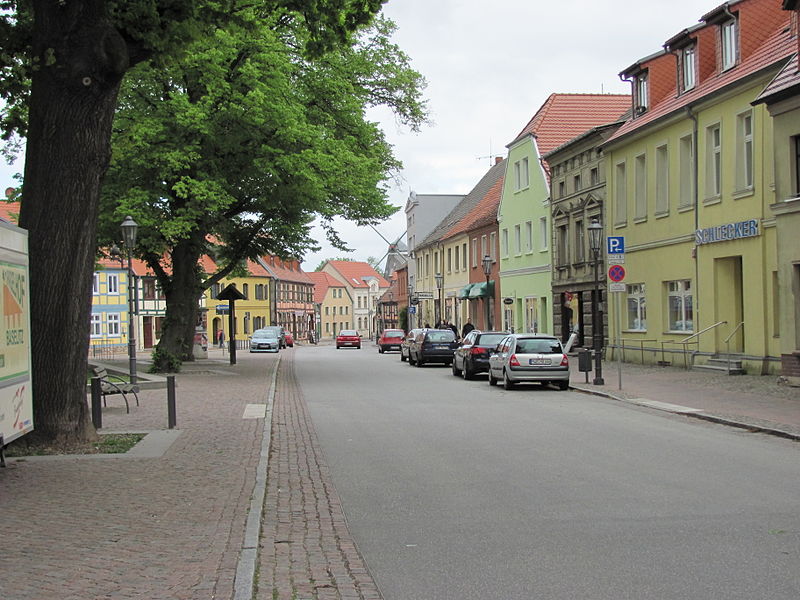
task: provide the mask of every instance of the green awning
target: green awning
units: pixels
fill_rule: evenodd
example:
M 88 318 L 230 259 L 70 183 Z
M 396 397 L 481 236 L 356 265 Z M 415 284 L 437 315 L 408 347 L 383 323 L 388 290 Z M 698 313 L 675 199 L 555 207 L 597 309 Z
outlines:
M 457 296 L 458 299 L 466 299 L 470 297 L 470 292 L 472 288 L 475 284 L 469 283 L 471 284 L 468 284 L 460 290 Z
M 473 284 L 469 296 L 470 299 L 476 298 L 480 298 L 489 297 L 494 295 L 494 280 L 488 282 L 488 287 L 486 282 Z

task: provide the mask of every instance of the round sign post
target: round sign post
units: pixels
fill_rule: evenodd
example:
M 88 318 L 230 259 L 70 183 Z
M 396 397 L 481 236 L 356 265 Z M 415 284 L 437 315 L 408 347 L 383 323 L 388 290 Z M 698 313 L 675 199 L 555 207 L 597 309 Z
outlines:
M 608 269 L 608 279 L 613 282 L 618 283 L 623 281 L 625 277 L 626 273 L 625 269 L 623 265 L 616 264 L 614 265 L 610 265 Z

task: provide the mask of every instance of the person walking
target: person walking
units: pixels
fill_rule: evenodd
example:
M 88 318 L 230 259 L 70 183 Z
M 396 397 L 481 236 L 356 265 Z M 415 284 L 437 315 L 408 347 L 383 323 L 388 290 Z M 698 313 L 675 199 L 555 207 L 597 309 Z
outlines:
M 225 336 L 224 330 L 220 329 L 218 332 L 217 337 L 218 345 L 220 348 L 224 348 Z
M 475 329 L 474 325 L 469 321 L 467 321 L 464 325 L 462 329 L 462 338 L 466 337 L 471 331 Z

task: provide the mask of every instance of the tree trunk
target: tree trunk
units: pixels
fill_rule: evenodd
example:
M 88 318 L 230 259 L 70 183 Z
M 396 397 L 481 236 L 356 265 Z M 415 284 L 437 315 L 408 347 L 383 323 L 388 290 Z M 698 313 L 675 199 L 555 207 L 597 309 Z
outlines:
M 166 309 L 161 336 L 155 353 L 154 363 L 155 371 L 166 372 L 177 370 L 175 359 L 182 361 L 194 361 L 193 348 L 195 329 L 198 319 L 198 302 L 205 289 L 203 282 L 204 277 L 198 266 L 202 246 L 196 241 L 191 239 L 178 242 L 172 250 L 172 274 L 168 285 L 164 286 Z
M 32 54 L 40 66 L 32 76 L 26 158 L 19 224 L 29 232 L 31 304 L 31 346 L 35 439 L 66 443 L 85 441 L 95 435 L 89 419 L 86 398 L 86 382 L 92 278 L 95 258 L 97 213 L 101 181 L 109 162 L 111 126 L 120 82 L 125 66 L 124 45 L 102 16 L 103 1 L 59 3 L 41 0 L 34 2 L 35 22 Z

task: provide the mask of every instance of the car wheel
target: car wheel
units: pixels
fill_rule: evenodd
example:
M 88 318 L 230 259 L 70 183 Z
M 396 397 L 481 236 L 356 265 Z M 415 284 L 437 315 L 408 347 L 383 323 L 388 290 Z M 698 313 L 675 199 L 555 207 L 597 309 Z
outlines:
M 492 374 L 490 369 L 488 372 L 488 382 L 490 386 L 495 386 L 497 383 L 497 381 Z
M 451 365 L 451 368 L 453 376 L 458 376 L 463 372 L 456 367 L 456 362 L 454 359 Z
M 565 391 L 569 389 L 569 381 L 567 380 L 565 381 L 560 381 L 558 382 L 558 386 L 561 391 Z
M 339 349 L 341 349 L 341 347 L 337 345 L 336 347 L 337 351 Z
M 378 348 L 378 353 L 380 354 L 384 353 L 384 351 L 382 347 L 380 345 Z
M 513 389 L 514 385 L 514 382 L 510 380 L 506 371 L 504 369 L 503 376 L 503 383 L 504 389 L 509 390 Z

